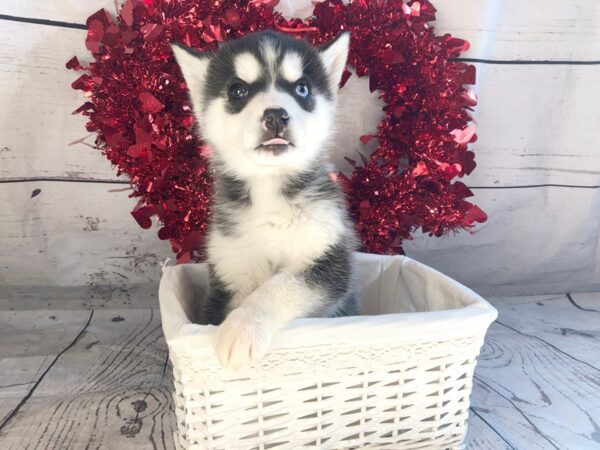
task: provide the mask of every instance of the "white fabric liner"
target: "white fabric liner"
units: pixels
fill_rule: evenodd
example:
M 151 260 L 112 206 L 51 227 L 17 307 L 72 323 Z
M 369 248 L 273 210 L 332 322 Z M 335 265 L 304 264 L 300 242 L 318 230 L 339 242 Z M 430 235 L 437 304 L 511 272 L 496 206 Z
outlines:
M 306 318 L 294 320 L 275 336 L 271 346 L 272 350 L 345 343 L 352 345 L 360 345 L 375 337 L 380 341 L 388 336 L 391 342 L 418 340 L 439 341 L 460 337 L 466 334 L 484 333 L 489 325 L 497 316 L 497 311 L 477 293 L 435 270 L 405 256 L 385 256 L 357 253 L 355 257 L 358 266 L 357 285 L 360 289 L 361 308 L 362 316 L 335 318 Z M 216 326 L 192 324 L 188 318 L 192 301 L 204 301 L 208 279 L 206 264 L 188 264 L 165 267 L 159 290 L 160 307 L 165 337 L 172 350 L 210 357 L 214 357 L 213 342 Z M 398 336 L 398 327 L 404 331 Z

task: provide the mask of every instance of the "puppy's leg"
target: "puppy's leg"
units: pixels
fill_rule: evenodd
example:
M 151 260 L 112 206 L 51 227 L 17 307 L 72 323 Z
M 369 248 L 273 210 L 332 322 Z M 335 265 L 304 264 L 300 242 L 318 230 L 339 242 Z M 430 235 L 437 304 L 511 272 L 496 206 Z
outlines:
M 216 350 L 221 363 L 226 367 L 238 368 L 263 355 L 268 349 L 272 336 L 291 320 L 301 317 L 316 316 L 324 316 L 344 307 L 353 305 L 343 303 L 345 299 L 351 299 L 350 280 L 352 275 L 351 262 L 351 249 L 334 245 L 309 267 L 297 274 L 286 272 L 275 274 L 250 294 L 239 307 L 231 311 L 219 328 L 217 335 Z
M 217 325 L 221 324 L 225 318 L 228 305 L 233 297 L 233 293 L 228 289 L 226 285 L 217 274 L 213 265 L 209 265 L 209 293 L 204 303 L 197 303 L 195 306 L 195 316 L 194 323 Z
M 286 323 L 295 318 L 308 316 L 316 312 L 323 303 L 324 294 L 317 289 L 311 288 L 306 282 L 303 276 L 286 273 L 278 273 L 266 281 L 246 298 L 239 307 L 230 312 L 224 322 L 220 325 L 217 335 L 216 350 L 220 361 L 223 366 L 235 369 L 247 364 L 251 361 L 259 358 L 266 353 L 273 334 L 283 327 Z

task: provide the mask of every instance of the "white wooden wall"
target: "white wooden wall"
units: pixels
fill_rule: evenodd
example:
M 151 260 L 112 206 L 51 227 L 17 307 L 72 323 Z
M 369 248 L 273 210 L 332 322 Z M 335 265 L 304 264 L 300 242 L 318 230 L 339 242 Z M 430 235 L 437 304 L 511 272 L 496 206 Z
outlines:
M 475 112 L 479 139 L 475 146 L 478 168 L 466 181 L 475 193 L 474 201 L 488 213 L 490 220 L 472 232 L 444 238 L 417 237 L 406 245 L 406 253 L 452 276 L 483 293 L 499 295 L 600 290 L 600 112 L 600 3 L 596 0 L 437 0 L 438 30 L 471 40 L 471 50 L 464 56 L 475 60 L 478 82 L 474 89 L 481 100 Z M 42 301 L 43 296 L 31 294 L 36 290 L 75 298 L 98 297 L 103 301 L 126 302 L 129 285 L 147 285 L 152 292 L 159 277 L 158 262 L 171 255 L 169 245 L 156 239 L 156 229 L 141 230 L 129 214 L 134 202 L 128 198 L 128 182 L 119 179 L 99 151 L 84 145 L 68 145 L 86 136 L 84 117 L 70 115 L 84 100 L 69 84 L 79 75 L 64 68 L 65 62 L 75 54 L 87 62 L 82 25 L 89 14 L 102 7 L 114 12 L 114 0 L 1 0 L 0 13 L 0 300 L 25 292 L 32 301 Z M 358 149 L 357 136 L 371 132 L 378 119 L 379 106 L 368 91 L 366 81 L 353 78 L 343 93 L 344 110 L 354 114 L 341 117 L 346 132 L 338 138 L 338 148 L 351 153 Z M 307 0 L 282 1 L 280 9 L 287 13 L 307 11 Z

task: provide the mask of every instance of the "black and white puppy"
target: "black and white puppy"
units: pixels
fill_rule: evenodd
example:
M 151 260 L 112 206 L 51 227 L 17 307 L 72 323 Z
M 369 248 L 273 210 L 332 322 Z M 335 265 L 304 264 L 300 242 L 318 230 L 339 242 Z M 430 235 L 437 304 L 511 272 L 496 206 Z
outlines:
M 212 147 L 211 164 L 216 176 L 213 216 L 207 239 L 207 256 L 210 274 L 210 294 L 203 311 L 198 311 L 195 320 L 220 325 L 216 335 L 216 351 L 222 366 L 238 368 L 262 356 L 266 351 L 274 333 L 292 319 L 303 317 L 329 317 L 357 314 L 357 306 L 352 284 L 353 274 L 352 252 L 358 247 L 354 229 L 346 210 L 344 197 L 328 159 L 328 144 L 332 135 L 338 86 L 346 63 L 349 46 L 349 33 L 344 33 L 325 46 L 314 48 L 304 41 L 271 31 L 265 31 L 224 43 L 216 53 L 203 53 L 178 45 L 172 48 L 186 81 L 202 138 Z

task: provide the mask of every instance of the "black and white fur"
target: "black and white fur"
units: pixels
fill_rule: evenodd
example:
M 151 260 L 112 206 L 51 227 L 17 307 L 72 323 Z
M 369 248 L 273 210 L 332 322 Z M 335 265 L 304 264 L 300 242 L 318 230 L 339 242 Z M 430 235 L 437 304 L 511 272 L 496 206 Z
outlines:
M 239 368 L 264 354 L 274 333 L 294 318 L 353 315 L 358 312 L 352 282 L 353 276 L 352 252 L 357 248 L 356 236 L 345 207 L 345 200 L 328 161 L 328 146 L 332 131 L 338 85 L 346 63 L 350 35 L 345 32 L 324 47 L 314 48 L 307 43 L 272 31 L 265 31 L 223 44 L 216 53 L 200 53 L 176 44 L 173 50 L 187 84 L 202 138 L 212 147 L 211 164 L 216 174 L 213 217 L 207 238 L 207 259 L 210 275 L 210 295 L 195 320 L 220 325 L 216 335 L 216 353 L 225 367 Z

